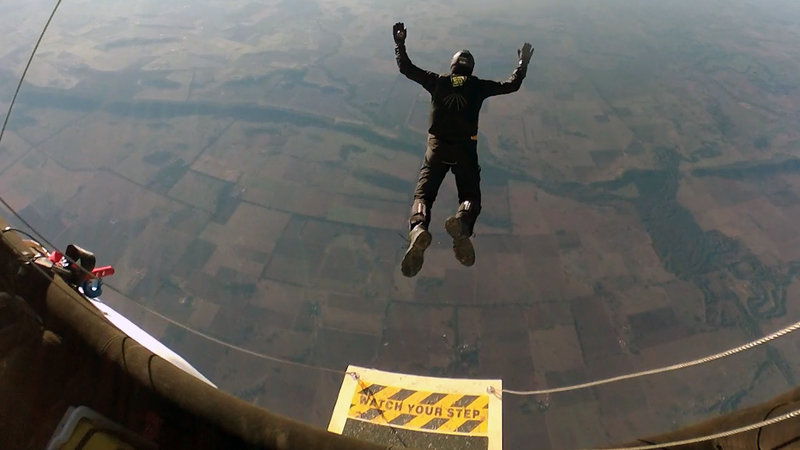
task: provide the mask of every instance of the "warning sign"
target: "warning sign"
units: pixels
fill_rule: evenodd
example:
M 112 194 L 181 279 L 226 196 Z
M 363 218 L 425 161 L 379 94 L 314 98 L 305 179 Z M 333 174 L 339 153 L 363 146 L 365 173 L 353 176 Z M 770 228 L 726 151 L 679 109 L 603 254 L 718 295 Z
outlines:
M 328 430 L 336 433 L 348 435 L 387 445 L 397 444 L 421 448 L 433 447 L 438 448 L 502 450 L 502 409 L 500 397 L 489 393 L 488 388 L 502 389 L 502 382 L 498 380 L 482 380 L 439 378 L 387 372 L 350 366 L 344 379 Z
M 489 395 L 472 395 L 437 393 L 361 382 L 353 397 L 348 416 L 354 419 L 402 428 L 479 435 L 487 435 Z

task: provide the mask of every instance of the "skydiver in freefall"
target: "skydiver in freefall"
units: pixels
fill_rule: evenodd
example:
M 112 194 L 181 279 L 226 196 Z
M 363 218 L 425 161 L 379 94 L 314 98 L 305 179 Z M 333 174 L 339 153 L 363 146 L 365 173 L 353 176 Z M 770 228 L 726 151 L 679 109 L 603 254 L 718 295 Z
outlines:
M 409 245 L 401 265 L 402 274 L 413 278 L 421 269 L 424 262 L 424 251 L 431 245 L 432 237 L 428 230 L 431 210 L 442 182 L 449 171 L 454 173 L 460 203 L 456 214 L 447 218 L 445 228 L 453 240 L 453 248 L 456 259 L 464 266 L 472 266 L 475 261 L 475 252 L 471 240 L 475 223 L 481 211 L 480 167 L 477 152 L 477 142 L 479 114 L 483 101 L 490 97 L 515 92 L 520 88 L 533 52 L 532 45 L 526 42 L 518 52 L 518 65 L 508 80 L 501 82 L 481 79 L 472 75 L 475 63 L 473 56 L 468 50 L 461 50 L 451 58 L 450 73 L 442 75 L 419 68 L 412 63 L 406 51 L 405 43 L 407 32 L 403 22 L 398 22 L 393 27 L 396 60 L 400 73 L 419 84 L 431 94 L 427 146 L 415 191 L 409 222 Z

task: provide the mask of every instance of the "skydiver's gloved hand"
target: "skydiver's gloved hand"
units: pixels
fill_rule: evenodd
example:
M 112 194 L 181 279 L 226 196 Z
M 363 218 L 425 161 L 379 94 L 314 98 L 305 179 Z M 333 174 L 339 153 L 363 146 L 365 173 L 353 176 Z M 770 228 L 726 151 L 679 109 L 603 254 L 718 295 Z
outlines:
M 393 27 L 393 38 L 396 45 L 404 45 L 407 34 L 407 31 L 405 27 L 403 22 L 397 22 Z
M 523 47 L 518 50 L 519 64 L 523 66 L 527 67 L 534 51 L 530 43 L 524 43 Z

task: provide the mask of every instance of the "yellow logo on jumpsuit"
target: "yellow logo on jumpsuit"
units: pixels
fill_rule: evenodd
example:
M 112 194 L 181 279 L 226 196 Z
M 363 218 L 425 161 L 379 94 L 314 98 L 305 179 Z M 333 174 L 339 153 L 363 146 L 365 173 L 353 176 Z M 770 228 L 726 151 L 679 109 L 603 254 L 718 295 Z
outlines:
M 452 92 L 443 99 L 445 104 L 449 109 L 454 107 L 458 110 L 464 107 L 467 103 L 467 99 L 463 95 L 458 92 Z M 463 76 L 451 76 L 451 82 L 453 87 L 457 88 L 462 86 L 466 80 L 467 77 Z
M 478 436 L 486 436 L 488 429 L 488 410 L 489 400 L 488 395 L 471 395 L 435 393 L 364 383 L 354 394 L 348 414 L 349 418 L 381 425 L 420 431 Z

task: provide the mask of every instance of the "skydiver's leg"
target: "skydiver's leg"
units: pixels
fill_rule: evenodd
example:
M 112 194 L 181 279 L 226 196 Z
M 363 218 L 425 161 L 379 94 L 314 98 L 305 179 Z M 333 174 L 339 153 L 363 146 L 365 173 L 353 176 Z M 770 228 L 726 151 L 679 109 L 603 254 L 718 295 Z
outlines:
M 455 215 L 448 218 L 445 224 L 446 229 L 453 239 L 453 249 L 457 260 L 466 266 L 472 266 L 475 261 L 475 251 L 470 239 L 473 233 L 475 224 L 481 211 L 481 206 L 480 167 L 477 154 L 477 142 L 473 141 L 463 147 L 457 164 L 453 169 L 455 175 L 459 201 L 459 206 Z
M 430 215 L 431 208 L 436 199 L 440 187 L 450 167 L 442 161 L 436 151 L 436 141 L 429 137 L 425 155 L 419 175 L 419 179 L 414 194 L 414 201 L 411 209 L 409 221 L 409 244 L 401 264 L 401 270 L 405 277 L 413 277 L 420 271 L 424 263 L 424 252 L 429 246 L 432 240 L 432 236 L 428 230 L 431 216 Z
M 441 159 L 438 142 L 429 136 L 428 143 L 414 194 L 414 201 L 411 209 L 409 223 L 409 230 L 413 229 L 416 225 L 421 224 L 427 229 L 430 222 L 430 215 L 432 207 L 438 195 L 438 192 L 450 166 Z

